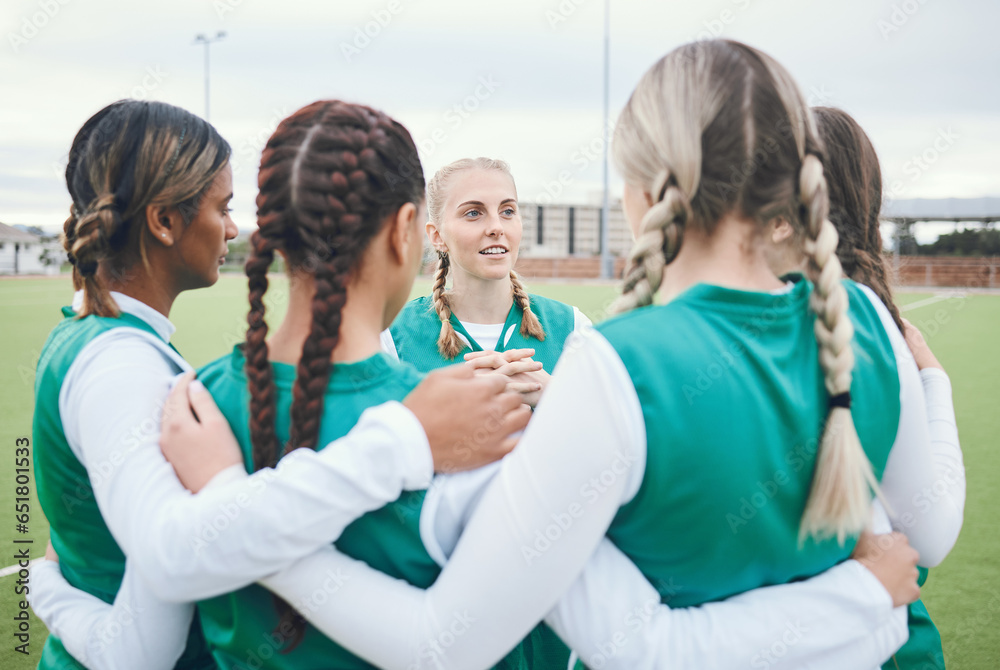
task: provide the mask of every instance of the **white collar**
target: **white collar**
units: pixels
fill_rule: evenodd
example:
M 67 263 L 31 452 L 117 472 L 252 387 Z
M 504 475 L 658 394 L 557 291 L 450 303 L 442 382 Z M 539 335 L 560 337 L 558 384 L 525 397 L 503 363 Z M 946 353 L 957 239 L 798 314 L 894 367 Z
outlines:
M 168 342 L 176 328 L 164 315 L 139 300 L 118 292 L 111 291 L 110 295 L 122 312 L 128 313 L 139 318 L 153 328 L 159 337 Z M 83 290 L 79 290 L 74 293 L 72 309 L 78 313 L 83 306 Z

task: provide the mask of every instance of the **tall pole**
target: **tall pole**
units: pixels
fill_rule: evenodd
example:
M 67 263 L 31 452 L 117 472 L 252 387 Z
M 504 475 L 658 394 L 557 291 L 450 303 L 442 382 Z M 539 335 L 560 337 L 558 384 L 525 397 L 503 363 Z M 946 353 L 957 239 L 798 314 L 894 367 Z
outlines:
M 605 0 L 604 41 L 604 77 L 603 126 L 602 133 L 604 133 L 603 156 L 603 192 L 601 238 L 601 279 L 609 279 L 613 277 L 613 265 L 609 245 L 609 231 L 610 225 L 609 210 L 609 139 L 608 135 L 609 123 L 609 61 L 610 45 L 609 28 L 610 0 Z
M 210 45 L 223 39 L 227 34 L 223 31 L 219 31 L 214 37 L 209 38 L 202 34 L 198 34 L 195 39 L 195 44 L 203 44 L 204 48 L 204 85 L 205 107 L 205 120 L 209 122 L 210 108 Z

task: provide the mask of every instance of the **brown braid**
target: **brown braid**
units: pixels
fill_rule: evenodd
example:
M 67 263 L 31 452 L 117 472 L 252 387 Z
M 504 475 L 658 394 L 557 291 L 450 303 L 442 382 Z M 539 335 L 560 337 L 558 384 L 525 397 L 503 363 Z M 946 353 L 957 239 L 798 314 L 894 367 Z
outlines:
M 545 341 L 545 332 L 539 320 L 530 308 L 530 299 L 522 283 L 518 274 L 512 269 L 510 273 L 510 278 L 514 300 L 519 306 L 523 313 L 520 331 L 523 336 L 530 336 L 541 341 Z
M 380 111 L 332 100 L 313 103 L 282 121 L 263 151 L 259 176 L 258 225 L 247 270 L 250 287 L 249 327 L 245 347 L 246 371 L 251 399 L 251 439 L 255 469 L 276 464 L 282 450 L 275 433 L 275 385 L 267 355 L 263 297 L 268 287 L 266 272 L 276 250 L 283 252 L 291 272 L 313 276 L 316 290 L 311 304 L 312 324 L 299 360 L 293 392 L 290 439 L 284 450 L 317 447 L 330 375 L 332 354 L 337 345 L 348 285 L 358 268 L 365 250 L 387 219 L 407 203 L 418 203 L 423 199 L 424 179 L 414 143 L 406 129 Z M 290 652 L 300 643 L 307 627 L 303 618 L 285 602 L 274 597 L 281 618 L 276 631 L 293 630 L 284 653 Z
M 437 343 L 438 350 L 443 357 L 447 359 L 455 358 L 465 346 L 452 325 L 451 320 L 452 313 L 449 295 L 445 291 L 448 273 L 450 266 L 450 259 L 447 252 L 438 252 L 439 259 L 432 291 L 432 304 L 441 322 L 441 328 Z
M 819 135 L 825 146 L 824 170 L 829 189 L 830 207 L 829 219 L 835 226 L 840 237 L 837 252 L 842 262 L 844 273 L 852 279 L 871 288 L 889 310 L 896 325 L 902 330 L 902 322 L 898 308 L 893 301 L 886 261 L 882 253 L 883 246 L 879 225 L 882 194 L 882 181 L 878 158 L 872 143 L 858 123 L 842 109 L 816 106 L 813 110 Z

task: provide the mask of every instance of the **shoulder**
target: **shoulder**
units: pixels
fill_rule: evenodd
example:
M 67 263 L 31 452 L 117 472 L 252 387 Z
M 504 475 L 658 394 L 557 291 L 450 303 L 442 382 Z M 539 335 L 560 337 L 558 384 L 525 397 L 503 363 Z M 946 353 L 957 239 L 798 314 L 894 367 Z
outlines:
M 565 325 L 571 332 L 575 327 L 577 320 L 576 315 L 578 311 L 575 307 L 553 299 L 529 293 L 531 308 L 547 328 L 557 325 Z
M 245 358 L 242 353 L 241 345 L 233 347 L 233 351 L 210 362 L 197 370 L 197 377 L 207 386 L 219 383 L 222 379 L 237 377 L 244 377 Z
M 431 296 L 422 296 L 407 302 L 396 319 L 396 322 L 422 318 L 426 318 L 427 315 L 432 314 L 436 319 L 436 314 Z

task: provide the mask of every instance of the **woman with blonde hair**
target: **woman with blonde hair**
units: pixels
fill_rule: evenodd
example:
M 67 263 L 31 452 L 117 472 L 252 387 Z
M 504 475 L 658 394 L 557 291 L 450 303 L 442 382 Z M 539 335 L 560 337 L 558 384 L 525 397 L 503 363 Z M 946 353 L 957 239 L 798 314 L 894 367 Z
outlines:
M 770 664 L 776 656 L 796 667 L 870 667 L 884 661 L 906 636 L 891 608 L 911 602 L 919 593 L 912 581 L 891 599 L 851 557 L 870 518 L 873 493 L 884 497 L 894 515 L 914 521 L 895 542 L 911 541 L 927 565 L 939 563 L 951 548 L 954 511 L 945 505 L 916 510 L 914 499 L 934 478 L 920 378 L 900 334 L 877 296 L 844 279 L 836 254 L 837 234 L 828 217 L 821 144 L 804 98 L 785 68 L 755 49 L 729 40 L 688 43 L 668 54 L 646 73 L 619 118 L 615 136 L 615 159 L 626 181 L 625 210 L 636 237 L 615 319 L 573 335 L 530 426 L 485 493 L 471 502 L 460 539 L 437 581 L 424 592 L 388 578 L 327 548 L 262 582 L 291 603 L 307 601 L 310 591 L 301 574 L 341 570 L 348 578 L 333 600 L 300 610 L 313 624 L 380 667 L 485 667 L 499 658 L 543 616 L 592 667 L 669 667 L 698 660 L 699 668 Z M 780 281 L 767 264 L 763 233 L 780 217 L 802 232 L 807 259 L 806 276 Z M 750 607 L 745 600 L 770 584 L 773 597 L 789 606 L 812 585 L 794 630 L 761 601 Z M 177 441 L 167 449 L 179 456 L 211 432 L 176 410 Z M 742 623 L 723 626 L 712 613 L 714 607 L 744 607 Z M 605 634 L 580 634 L 579 623 L 606 616 Z M 746 635 L 770 641 L 747 655 Z M 902 583 L 917 576 L 914 569 L 897 574 Z M 638 574 L 623 597 L 621 583 Z M 651 304 L 659 291 L 667 304 Z
M 568 337 L 575 330 L 590 325 L 590 320 L 574 307 L 527 292 L 514 268 L 521 243 L 522 223 L 516 189 L 509 166 L 504 161 L 482 157 L 457 160 L 438 170 L 427 186 L 427 236 L 439 259 L 431 295 L 410 301 L 383 339 L 383 347 L 424 372 L 467 359 L 479 370 L 500 372 L 512 379 L 509 388 L 522 392 L 528 404 L 535 406 Z

